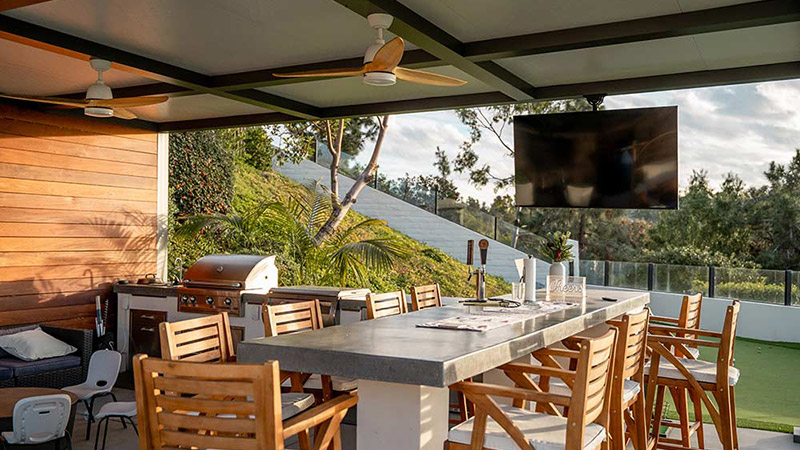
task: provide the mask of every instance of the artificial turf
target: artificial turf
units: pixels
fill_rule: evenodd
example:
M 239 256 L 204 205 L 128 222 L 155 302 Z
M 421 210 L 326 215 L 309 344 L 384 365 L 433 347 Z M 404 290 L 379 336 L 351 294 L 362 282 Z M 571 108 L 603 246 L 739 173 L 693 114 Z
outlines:
M 800 344 L 769 342 L 738 338 L 735 345 L 735 365 L 742 373 L 735 388 L 738 427 L 773 431 L 792 432 L 793 426 L 800 426 Z M 700 359 L 707 361 L 715 361 L 716 349 L 702 346 Z M 676 418 L 671 404 L 667 411 L 667 417 Z M 703 421 L 710 423 L 710 418 L 706 416 Z

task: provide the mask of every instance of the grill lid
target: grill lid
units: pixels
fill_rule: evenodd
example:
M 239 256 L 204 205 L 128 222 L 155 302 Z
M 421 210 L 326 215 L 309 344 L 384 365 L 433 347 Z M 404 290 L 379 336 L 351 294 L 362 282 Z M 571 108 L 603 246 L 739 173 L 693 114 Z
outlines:
M 197 260 L 185 273 L 183 282 L 186 287 L 210 287 L 228 289 L 255 289 L 264 287 L 267 282 L 268 269 L 274 266 L 275 256 L 245 255 L 207 255 Z

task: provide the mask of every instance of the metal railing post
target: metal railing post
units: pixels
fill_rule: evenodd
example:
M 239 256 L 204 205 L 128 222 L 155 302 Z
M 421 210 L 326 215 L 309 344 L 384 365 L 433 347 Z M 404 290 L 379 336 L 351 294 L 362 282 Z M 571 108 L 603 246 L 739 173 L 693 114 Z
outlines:
M 785 270 L 785 274 L 784 305 L 787 306 L 792 306 L 792 270 Z
M 376 168 L 374 172 L 374 189 L 378 190 L 378 169 Z
M 496 242 L 497 239 L 498 233 L 498 217 L 496 216 L 494 216 L 494 233 L 493 238 Z
M 647 290 L 649 291 L 653 291 L 654 289 L 655 273 L 655 267 L 654 263 L 648 263 L 647 280 Z
M 709 297 L 714 297 L 715 295 L 715 268 L 712 264 L 708 268 L 709 283 L 708 296 Z
M 438 215 L 438 186 L 435 186 L 434 189 L 434 214 Z
M 610 273 L 611 267 L 611 262 L 607 260 L 605 261 L 604 262 L 604 266 L 603 285 L 605 286 L 609 286 Z

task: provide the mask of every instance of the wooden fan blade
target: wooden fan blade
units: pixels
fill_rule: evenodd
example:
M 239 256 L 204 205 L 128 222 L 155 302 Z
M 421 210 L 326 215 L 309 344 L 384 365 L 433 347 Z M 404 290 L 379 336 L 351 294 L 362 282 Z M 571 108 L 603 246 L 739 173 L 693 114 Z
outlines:
M 8 98 L 17 100 L 32 101 L 36 102 L 60 105 L 78 108 L 82 108 L 88 105 L 88 101 L 81 99 L 71 99 L 54 97 L 34 96 L 0 94 L 0 97 Z
M 404 43 L 403 39 L 399 37 L 395 37 L 380 48 L 376 53 L 372 61 L 366 64 L 367 72 L 372 71 L 391 72 L 400 62 L 402 58 L 404 49 Z
M 355 68 L 322 69 L 287 73 L 273 73 L 274 76 L 279 77 L 339 77 L 361 75 L 366 72 L 365 68 L 366 66 Z
M 104 100 L 89 100 L 88 106 L 108 107 L 111 108 L 123 107 L 121 108 L 130 107 L 146 106 L 163 103 L 169 100 L 169 97 L 165 96 L 144 96 L 140 97 L 136 97 L 116 98 Z
M 118 107 L 113 109 L 113 113 L 114 117 L 115 117 L 128 120 L 132 119 L 136 119 L 138 117 L 133 113 L 131 112 L 126 109 Z
M 397 67 L 392 71 L 398 79 L 420 84 L 424 84 L 440 86 L 460 86 L 466 84 L 466 81 L 451 77 L 424 71 L 417 70 L 399 67 Z

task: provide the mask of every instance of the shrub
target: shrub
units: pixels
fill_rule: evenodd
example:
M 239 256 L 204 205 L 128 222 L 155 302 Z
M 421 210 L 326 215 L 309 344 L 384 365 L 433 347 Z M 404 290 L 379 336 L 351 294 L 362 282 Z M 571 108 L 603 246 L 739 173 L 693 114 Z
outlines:
M 215 131 L 198 131 L 198 132 L 176 133 L 170 135 L 169 170 L 171 195 L 175 209 L 174 213 L 180 216 L 186 215 L 228 212 L 233 196 L 235 166 L 232 154 L 223 144 Z

